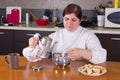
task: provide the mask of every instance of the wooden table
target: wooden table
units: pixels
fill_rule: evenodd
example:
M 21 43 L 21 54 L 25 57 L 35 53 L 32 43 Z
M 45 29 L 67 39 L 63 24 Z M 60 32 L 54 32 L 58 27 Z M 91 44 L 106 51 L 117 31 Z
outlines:
M 28 62 L 24 57 L 20 57 L 19 60 L 19 68 L 17 69 L 10 69 L 8 65 L 5 61 L 4 56 L 0 56 L 0 80 L 120 80 L 120 62 L 108 62 L 108 61 L 102 64 L 98 64 L 105 67 L 106 67 L 107 71 L 107 73 L 103 75 L 95 77 L 91 76 L 87 76 L 82 74 L 77 71 L 78 67 L 83 66 L 83 65 L 88 63 L 89 62 L 83 61 L 72 61 L 69 66 L 68 68 L 64 69 L 56 69 L 51 59 L 44 59 L 39 62 Z M 39 64 L 44 68 L 39 71 L 35 70 L 35 71 L 32 70 L 32 66 L 36 65 Z

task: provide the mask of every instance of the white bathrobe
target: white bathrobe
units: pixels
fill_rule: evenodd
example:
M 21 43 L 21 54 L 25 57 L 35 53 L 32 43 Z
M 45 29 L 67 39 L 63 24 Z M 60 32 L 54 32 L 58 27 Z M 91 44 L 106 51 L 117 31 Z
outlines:
M 90 61 L 92 63 L 96 64 L 101 63 L 106 61 L 106 56 L 107 54 L 105 49 L 103 49 L 98 38 L 97 38 L 95 34 L 87 29 L 80 26 L 76 31 L 72 32 L 67 31 L 65 28 L 49 35 L 49 37 L 53 39 L 51 46 L 52 48 L 53 47 L 52 51 L 52 53 L 62 53 L 72 48 L 80 48 L 90 50 L 92 51 L 92 59 L 88 61 Z M 32 48 L 26 47 L 28 48 L 24 48 L 23 51 L 23 55 L 30 61 L 37 61 L 41 58 L 36 58 L 38 57 L 35 58 L 36 55 L 35 54 L 31 54 L 34 49 Z M 54 48 L 53 45 L 56 41 L 57 42 L 54 46 Z M 34 56 L 34 58 L 29 58 L 33 56 Z

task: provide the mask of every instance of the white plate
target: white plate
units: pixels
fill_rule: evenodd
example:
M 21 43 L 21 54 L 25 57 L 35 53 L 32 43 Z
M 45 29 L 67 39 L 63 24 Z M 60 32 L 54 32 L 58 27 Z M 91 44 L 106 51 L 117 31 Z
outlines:
M 105 72 L 98 74 L 88 74 L 81 71 L 83 67 L 84 66 L 82 66 L 78 68 L 78 72 L 79 72 L 85 75 L 92 76 L 99 76 L 104 74 L 108 71 L 106 70 Z M 104 67 L 103 66 L 103 68 L 104 68 Z

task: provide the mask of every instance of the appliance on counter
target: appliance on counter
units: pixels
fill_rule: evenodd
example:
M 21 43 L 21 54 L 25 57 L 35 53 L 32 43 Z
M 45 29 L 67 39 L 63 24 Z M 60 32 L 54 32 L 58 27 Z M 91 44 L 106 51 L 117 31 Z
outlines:
M 6 21 L 9 23 L 21 23 L 21 7 L 13 6 L 8 6 L 10 7 L 6 7 Z
M 105 27 L 114 28 L 120 28 L 120 8 L 106 8 L 105 11 Z

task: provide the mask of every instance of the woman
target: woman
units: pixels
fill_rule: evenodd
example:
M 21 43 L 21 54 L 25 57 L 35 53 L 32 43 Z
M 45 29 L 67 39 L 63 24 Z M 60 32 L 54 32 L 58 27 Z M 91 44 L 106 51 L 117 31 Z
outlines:
M 53 48 L 52 52 L 54 53 L 55 52 L 61 53 L 66 52 L 70 58 L 71 60 L 84 59 L 88 60 L 90 62 L 95 64 L 102 63 L 106 61 L 106 54 L 107 54 L 105 49 L 103 49 L 98 39 L 95 34 L 87 29 L 86 29 L 79 25 L 81 22 L 82 12 L 80 6 L 79 6 L 75 4 L 70 4 L 64 9 L 63 14 L 63 19 L 64 29 L 61 30 L 56 32 L 49 35 L 49 37 L 53 39 L 52 43 L 57 42 Z M 33 52 L 33 50 L 37 44 L 39 39 L 33 37 L 29 39 L 29 47 L 25 48 L 23 51 L 23 55 L 30 61 L 34 61 L 34 60 L 36 61 L 40 59 L 39 57 L 37 60 L 37 54 L 36 56 Z M 42 49 L 43 48 L 39 48 L 40 50 L 38 51 L 42 51 Z M 34 54 L 34 58 L 32 57 Z

